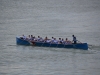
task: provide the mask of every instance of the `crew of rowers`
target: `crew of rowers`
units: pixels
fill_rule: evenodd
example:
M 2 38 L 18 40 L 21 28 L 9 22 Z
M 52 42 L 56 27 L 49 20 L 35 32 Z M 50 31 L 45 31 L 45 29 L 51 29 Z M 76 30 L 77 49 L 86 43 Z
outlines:
M 31 42 L 44 42 L 49 43 L 62 44 L 72 44 L 72 41 L 68 40 L 68 39 L 67 37 L 65 41 L 62 37 L 62 40 L 60 37 L 58 41 L 56 38 L 52 37 L 52 39 L 50 39 L 47 37 L 46 36 L 43 40 L 43 38 L 39 36 L 36 38 L 35 36 L 31 35 L 30 35 L 27 37 L 23 35 L 19 38 L 30 41 Z

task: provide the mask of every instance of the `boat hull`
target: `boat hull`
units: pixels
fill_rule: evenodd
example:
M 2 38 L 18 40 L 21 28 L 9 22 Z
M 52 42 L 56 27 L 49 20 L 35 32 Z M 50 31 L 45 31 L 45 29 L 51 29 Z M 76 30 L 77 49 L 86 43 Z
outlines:
M 88 44 L 87 43 L 83 43 L 73 44 L 66 44 L 68 45 L 62 44 L 58 44 L 48 43 L 44 42 L 46 43 L 40 42 L 30 42 L 26 40 L 16 37 L 16 44 L 21 45 L 30 45 L 42 47 L 48 47 L 61 48 L 70 48 L 79 49 L 88 50 Z
M 29 45 L 27 46 L 31 45 L 29 41 L 16 37 L 16 44 L 19 45 Z

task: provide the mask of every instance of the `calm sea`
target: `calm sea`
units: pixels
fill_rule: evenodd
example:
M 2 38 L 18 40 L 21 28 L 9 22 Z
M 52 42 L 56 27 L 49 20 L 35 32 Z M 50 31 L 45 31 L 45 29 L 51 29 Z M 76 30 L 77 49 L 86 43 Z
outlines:
M 0 0 L 0 75 L 100 75 L 100 0 Z M 89 50 L 87 51 L 82 50 L 78 49 L 73 49 L 53 48 L 36 47 L 30 46 L 22 46 L 16 45 L 16 36 L 20 36 L 23 34 L 27 36 L 32 34 L 33 35 L 37 37 L 38 35 L 44 38 L 46 36 L 50 38 L 52 37 L 52 36 L 57 38 L 58 39 L 59 37 L 65 39 L 66 37 L 70 40 L 72 40 L 72 35 L 74 34 L 80 42 L 87 42 L 89 45 Z

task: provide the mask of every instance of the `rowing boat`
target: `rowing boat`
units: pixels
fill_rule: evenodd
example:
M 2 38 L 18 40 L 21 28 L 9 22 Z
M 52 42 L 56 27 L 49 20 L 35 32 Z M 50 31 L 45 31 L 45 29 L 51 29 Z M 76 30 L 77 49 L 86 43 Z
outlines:
M 16 44 L 19 45 L 23 45 L 32 46 L 30 45 L 35 46 L 44 47 L 48 47 L 61 48 L 72 48 L 77 49 L 88 50 L 88 44 L 87 43 L 83 43 L 71 44 L 57 44 L 44 42 L 35 42 L 37 41 L 31 42 L 27 40 L 21 39 L 20 37 L 16 37 Z

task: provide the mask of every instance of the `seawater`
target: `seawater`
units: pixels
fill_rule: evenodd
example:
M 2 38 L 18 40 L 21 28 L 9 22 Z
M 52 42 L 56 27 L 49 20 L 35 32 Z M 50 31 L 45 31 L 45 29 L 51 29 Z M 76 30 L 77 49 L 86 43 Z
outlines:
M 99 75 L 100 73 L 100 20 L 100 1 L 98 0 L 1 0 L 0 3 L 0 75 Z M 70 40 L 72 40 L 72 35 L 74 34 L 80 42 L 87 42 L 89 45 L 89 50 L 87 51 L 82 50 L 78 49 L 74 49 L 54 48 L 37 47 L 31 46 L 24 46 L 16 45 L 16 36 L 20 36 L 23 34 L 27 36 L 32 34 L 32 35 L 36 36 L 47 37 L 51 38 L 52 36 L 57 38 L 58 39 L 59 37 L 65 39 L 66 37 Z

